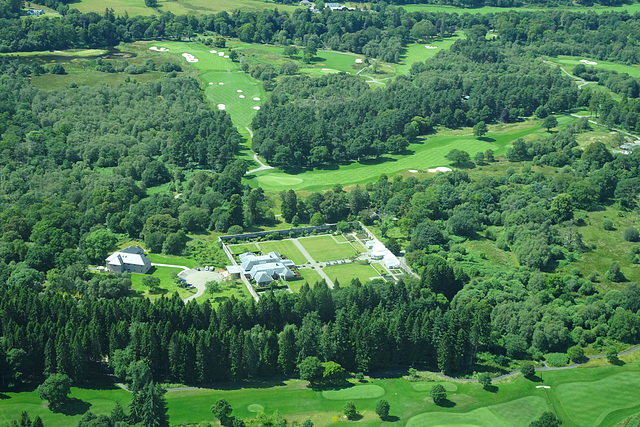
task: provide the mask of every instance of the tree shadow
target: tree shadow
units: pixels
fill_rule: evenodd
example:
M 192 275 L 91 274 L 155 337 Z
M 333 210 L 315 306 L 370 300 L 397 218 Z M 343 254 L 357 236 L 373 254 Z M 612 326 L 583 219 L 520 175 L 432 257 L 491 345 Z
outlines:
M 340 380 L 335 380 L 332 382 L 318 382 L 310 383 L 310 388 L 315 391 L 341 390 L 351 388 L 355 385 L 351 383 L 344 379 Z
M 531 375 L 533 376 L 526 376 L 525 378 L 533 382 L 538 383 L 542 383 L 543 381 L 541 377 L 536 375 Z
M 10 396 L 9 396 L 5 394 L 0 392 L 0 400 L 5 400 L 10 399 Z
M 483 136 L 481 137 L 476 138 L 481 141 L 488 142 L 493 142 L 497 141 L 495 139 L 490 137 Z
M 349 421 L 359 421 L 359 420 L 363 419 L 363 415 L 357 413 L 349 419 L 351 420 Z
M 622 366 L 626 364 L 626 362 L 622 360 L 618 359 L 614 361 L 609 362 L 613 365 L 618 366 Z
M 493 385 L 488 385 L 483 387 L 484 389 L 485 390 L 492 393 L 496 393 L 500 390 L 499 389 L 497 386 Z
M 456 403 L 448 399 L 446 399 L 439 404 L 437 406 L 445 408 L 452 408 L 456 406 Z
M 396 159 L 384 156 L 379 156 L 381 157 L 371 158 L 367 158 L 359 160 L 358 163 L 362 164 L 363 165 L 376 165 L 388 162 L 397 162 L 398 160 Z
M 399 420 L 401 419 L 397 416 L 393 415 L 390 415 L 383 418 L 382 419 L 383 421 L 393 423 L 401 421 Z
M 52 410 L 52 412 L 56 413 L 60 413 L 68 416 L 72 416 L 81 415 L 87 412 L 91 408 L 91 403 L 83 401 L 79 399 L 75 398 L 70 398 L 68 401 Z

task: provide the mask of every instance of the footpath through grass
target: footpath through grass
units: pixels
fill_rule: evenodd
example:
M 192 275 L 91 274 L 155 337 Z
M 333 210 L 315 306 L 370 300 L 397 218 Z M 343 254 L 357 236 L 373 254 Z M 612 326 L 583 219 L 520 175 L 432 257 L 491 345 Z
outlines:
M 541 127 L 539 119 L 514 124 L 490 126 L 490 131 L 481 140 L 474 137 L 470 128 L 453 131 L 446 130 L 427 138 L 419 143 L 411 144 L 404 155 L 386 155 L 376 159 L 369 159 L 342 165 L 327 165 L 319 168 L 288 171 L 277 169 L 258 172 L 250 181 L 252 186 L 260 186 L 266 191 L 280 191 L 284 189 L 305 190 L 314 191 L 329 188 L 336 184 L 347 185 L 364 184 L 378 179 L 383 173 L 391 177 L 409 170 L 419 171 L 440 166 L 450 166 L 450 162 L 444 157 L 451 149 L 457 148 L 469 152 L 472 158 L 476 152 L 492 149 L 496 155 L 504 154 L 512 142 L 518 138 L 534 138 L 550 135 Z M 578 119 L 568 116 L 557 116 L 559 126 L 564 126 Z

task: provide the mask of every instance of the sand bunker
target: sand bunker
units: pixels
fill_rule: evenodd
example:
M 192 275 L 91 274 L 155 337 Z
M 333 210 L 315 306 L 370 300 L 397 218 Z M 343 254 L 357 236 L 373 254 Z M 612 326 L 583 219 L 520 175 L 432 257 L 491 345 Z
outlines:
M 217 83 L 220 85 L 224 85 L 224 83 L 222 82 Z
M 224 55 L 224 58 L 229 58 L 229 55 Z
M 355 58 L 355 63 L 361 64 L 363 62 L 362 59 L 358 58 L 356 60 Z
M 256 101 L 260 101 L 260 98 L 258 97 L 254 97 L 253 100 Z
M 216 54 L 218 52 L 215 50 L 210 50 L 209 52 L 213 54 Z
M 182 55 L 187 61 L 188 62 L 193 63 L 198 62 L 198 59 L 193 56 L 192 54 L 188 53 L 183 53 Z
M 223 110 L 224 110 L 226 109 L 226 105 L 224 104 L 219 104 L 217 105 L 218 109 Z
M 160 48 L 153 46 L 148 49 L 159 52 L 165 52 L 169 51 L 169 49 L 164 47 L 160 47 Z
M 253 109 L 256 110 L 260 110 L 260 107 L 258 106 L 254 106 Z
M 322 71 L 330 71 L 333 69 L 326 68 L 322 68 Z
M 239 89 L 238 88 L 237 93 L 241 93 L 244 91 Z
M 419 171 L 417 170 L 412 169 L 408 171 L 411 173 L 416 173 Z
M 428 49 L 437 49 L 437 47 L 436 46 L 426 45 L 425 44 L 425 48 Z
M 597 65 L 597 62 L 588 60 L 586 59 L 581 59 L 583 60 L 578 61 L 587 65 Z
M 220 56 L 224 56 L 224 52 L 218 52 L 219 57 Z
M 207 84 L 212 85 L 213 85 L 213 82 L 210 82 Z
M 428 169 L 428 172 L 432 173 L 441 172 L 447 172 L 452 171 L 452 169 L 447 167 L 435 167 L 437 168 Z
M 239 98 L 245 98 L 245 96 L 243 95 L 239 95 Z

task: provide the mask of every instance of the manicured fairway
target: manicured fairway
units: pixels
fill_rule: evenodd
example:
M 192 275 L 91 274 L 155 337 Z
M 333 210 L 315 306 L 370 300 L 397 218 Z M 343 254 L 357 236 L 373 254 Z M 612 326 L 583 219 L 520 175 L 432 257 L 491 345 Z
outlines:
M 484 407 L 465 413 L 461 413 L 429 412 L 412 417 L 405 425 L 408 427 L 462 426 L 495 427 L 527 426 L 532 420 L 537 418 L 548 409 L 547 402 L 541 397 L 533 396 L 529 396 L 506 403 Z
M 355 250 L 347 243 L 336 243 L 331 236 L 319 236 L 315 237 L 301 238 L 298 240 L 307 251 L 311 255 L 315 261 L 327 261 L 345 259 L 350 257 L 356 255 Z
M 168 48 L 169 52 L 157 52 L 158 55 L 176 55 L 180 57 L 184 67 L 192 66 L 199 71 L 204 87 L 205 96 L 210 102 L 213 108 L 225 109 L 231 116 L 233 123 L 240 127 L 248 126 L 257 111 L 254 107 L 260 107 L 264 101 L 265 93 L 261 84 L 242 71 L 238 62 L 234 62 L 223 56 L 230 54 L 228 49 L 212 49 L 198 43 L 176 42 L 159 42 L 157 43 L 149 43 L 149 47 Z M 189 63 L 182 56 L 183 52 L 191 54 L 199 61 Z M 218 54 L 222 51 L 223 57 Z M 217 52 L 211 53 L 211 49 Z
M 306 258 L 294 244 L 291 240 L 283 240 L 279 241 L 274 241 L 264 242 L 258 243 L 263 253 L 267 253 L 273 251 L 275 251 L 285 256 L 293 261 L 297 265 L 303 264 L 307 262 Z
M 406 47 L 406 52 L 401 56 L 402 60 L 399 64 L 395 66 L 396 72 L 404 74 L 408 73 L 413 63 L 424 61 L 436 55 L 440 50 L 448 50 L 455 41 L 466 38 L 463 32 L 459 32 L 452 37 L 446 38 L 443 40 L 432 40 L 428 42 L 411 44 Z M 438 47 L 436 49 L 427 49 L 425 45 Z
M 584 59 L 598 63 L 595 65 L 584 65 L 588 68 L 592 67 L 609 71 L 615 71 L 619 73 L 626 73 L 633 77 L 640 78 L 640 66 L 626 65 L 605 61 L 601 61 L 596 59 L 584 57 L 560 56 L 558 57 L 548 57 L 547 60 L 562 65 L 568 72 L 572 73 L 575 66 L 581 63 L 580 60 Z
M 126 11 L 130 16 L 141 15 L 159 15 L 160 13 L 171 12 L 176 15 L 195 14 L 206 14 L 219 12 L 225 10 L 230 11 L 235 10 L 254 11 L 266 9 L 272 9 L 276 7 L 281 11 L 286 10 L 291 12 L 299 7 L 256 0 L 234 0 L 231 2 L 224 0 L 158 0 L 159 7 L 155 8 L 150 8 L 145 6 L 144 2 L 135 0 L 108 0 L 104 1 L 96 0 L 83 0 L 73 4 L 73 7 L 83 12 L 89 12 L 104 13 L 106 7 L 113 9 L 116 15 L 123 15 Z
M 366 385 L 360 385 L 339 390 L 326 390 L 322 392 L 323 397 L 329 400 L 341 400 L 364 399 L 378 398 L 384 396 L 385 392 L 384 388 L 373 384 Z
M 352 263 L 344 264 L 328 266 L 323 269 L 324 272 L 332 281 L 339 280 L 341 286 L 348 286 L 352 279 L 358 278 L 363 284 L 373 278 L 380 278 L 379 274 L 369 265 L 364 265 Z
M 108 415 L 114 407 L 117 400 L 127 410 L 131 398 L 131 394 L 108 383 L 102 388 L 83 389 L 72 387 L 70 396 L 72 400 L 66 408 L 59 412 L 53 412 L 49 410 L 38 396 L 36 391 L 16 393 L 4 393 L 4 397 L 0 401 L 0 425 L 4 426 L 9 424 L 12 419 L 19 419 L 21 411 L 27 411 L 30 417 L 40 416 L 46 427 L 65 427 L 77 425 L 85 412 L 89 410 L 97 415 L 103 414 Z
M 391 177 L 408 170 L 421 170 L 442 166 L 449 166 L 450 162 L 443 157 L 453 148 L 461 149 L 470 153 L 471 157 L 477 152 L 492 149 L 496 155 L 504 154 L 512 141 L 521 137 L 549 136 L 546 129 L 542 129 L 538 120 L 505 126 L 502 132 L 489 132 L 484 140 L 479 140 L 472 135 L 470 129 L 468 134 L 451 134 L 447 131 L 429 137 L 421 143 L 410 145 L 408 150 L 413 154 L 405 155 L 389 155 L 376 159 L 371 159 L 340 166 L 335 169 L 317 169 L 291 174 L 286 173 L 279 169 L 268 170 L 256 173 L 254 178 L 250 180 L 251 185 L 260 186 L 266 191 L 280 191 L 284 188 L 298 190 L 319 190 L 328 188 L 336 184 L 346 185 L 361 184 L 376 180 L 383 173 Z M 578 119 L 568 116 L 557 116 L 559 125 L 563 126 Z

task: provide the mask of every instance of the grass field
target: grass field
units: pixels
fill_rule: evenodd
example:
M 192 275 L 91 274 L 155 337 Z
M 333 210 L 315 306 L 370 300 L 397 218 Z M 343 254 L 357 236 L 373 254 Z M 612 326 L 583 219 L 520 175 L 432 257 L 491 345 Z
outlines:
M 417 11 L 426 11 L 436 13 L 457 13 L 462 14 L 466 13 L 475 14 L 483 14 L 507 12 L 511 10 L 520 11 L 557 10 L 560 8 L 541 8 L 531 7 L 513 8 L 505 7 L 507 8 L 486 6 L 481 8 L 463 8 L 452 6 L 431 5 L 421 4 L 412 4 L 401 6 L 406 10 L 410 12 Z M 587 7 L 576 7 L 561 9 L 573 12 L 591 12 L 602 13 L 606 11 L 618 11 L 616 12 L 626 11 L 630 14 L 640 11 L 640 4 L 636 3 L 613 7 L 609 6 L 605 7 L 601 6 Z
M 260 410 L 271 416 L 277 409 L 289 422 L 301 422 L 309 418 L 319 427 L 345 422 L 342 411 L 346 400 L 354 401 L 360 418 L 357 423 L 364 426 L 396 425 L 419 426 L 527 426 L 544 411 L 555 410 L 565 426 L 612 426 L 640 411 L 640 402 L 635 391 L 640 387 L 640 363 L 630 363 L 626 365 L 544 372 L 544 384 L 552 387 L 547 390 L 534 388 L 539 384 L 518 376 L 511 381 L 497 384 L 493 391 L 484 390 L 478 383 L 450 382 L 410 382 L 402 377 L 368 379 L 365 384 L 354 382 L 347 387 L 319 390 L 308 388 L 306 382 L 298 380 L 253 383 L 249 382 L 223 384 L 217 389 L 203 389 L 183 391 L 169 391 L 166 395 L 170 425 L 191 424 L 213 420 L 209 406 L 218 399 L 225 398 L 233 408 L 233 415 L 246 419 L 255 417 Z M 31 416 L 39 415 L 47 426 L 60 427 L 76 424 L 84 412 L 90 410 L 96 414 L 107 414 L 117 400 L 126 408 L 130 400 L 130 394 L 109 384 L 94 384 L 88 389 L 72 388 L 72 405 L 55 414 L 44 406 L 34 391 L 4 394 L 0 410 L 0 424 L 6 425 L 13 419 L 19 418 L 21 411 L 28 411 Z M 448 405 L 434 406 L 429 397 L 429 390 L 436 384 L 443 384 L 447 391 Z M 382 397 L 391 404 L 390 419 L 383 423 L 374 412 L 375 406 Z
M 640 66 L 626 65 L 611 62 L 596 60 L 591 58 L 583 57 L 561 56 L 557 57 L 548 57 L 547 60 L 563 66 L 568 72 L 573 73 L 573 69 L 576 65 L 580 64 L 580 60 L 585 59 L 592 61 L 597 62 L 597 65 L 586 65 L 588 69 L 592 67 L 609 71 L 615 71 L 619 73 L 626 73 L 633 77 L 640 78 Z
M 338 280 L 342 286 L 348 286 L 352 279 L 357 278 L 359 279 L 361 283 L 365 283 L 372 278 L 379 277 L 378 273 L 369 265 L 364 265 L 351 263 L 349 264 L 345 264 L 326 266 L 323 270 L 326 275 L 333 281 Z
M 263 253 L 267 253 L 273 251 L 275 251 L 285 256 L 293 261 L 297 265 L 303 264 L 307 262 L 306 258 L 294 244 L 291 240 L 282 240 L 278 241 L 259 242 L 259 245 Z
M 356 253 L 350 244 L 342 243 L 336 243 L 331 236 L 326 235 L 322 236 L 304 238 L 300 238 L 299 241 L 315 261 L 327 261 L 343 259 L 356 255 Z
M 230 2 L 223 0 L 158 0 L 159 7 L 155 8 L 145 7 L 144 2 L 133 0 L 109 0 L 105 2 L 98 0 L 82 0 L 72 4 L 72 7 L 86 13 L 89 12 L 104 13 L 105 8 L 113 8 L 115 15 L 123 15 L 126 11 L 130 16 L 141 15 L 158 15 L 161 13 L 170 12 L 176 15 L 195 14 L 207 14 L 219 12 L 224 10 L 229 11 L 237 10 L 250 11 L 254 11 L 277 8 L 281 11 L 286 10 L 291 12 L 300 6 L 294 6 L 279 4 L 257 0 L 234 0 Z
M 399 155 L 387 155 L 380 158 L 361 161 L 339 166 L 330 164 L 324 168 L 288 173 L 275 169 L 259 172 L 250 181 L 251 185 L 260 186 L 266 191 L 279 191 L 283 189 L 306 190 L 312 191 L 330 188 L 333 184 L 349 185 L 362 184 L 376 180 L 383 173 L 391 177 L 409 170 L 421 170 L 441 166 L 449 166 L 450 162 L 443 157 L 452 149 L 457 148 L 469 152 L 472 158 L 475 153 L 491 148 L 496 155 L 504 154 L 512 141 L 520 137 L 531 138 L 547 135 L 546 129 L 541 128 L 539 119 L 514 124 L 489 126 L 490 132 L 481 140 L 476 139 L 469 128 L 451 131 L 445 130 L 428 138 L 420 143 L 410 144 L 407 154 Z M 559 125 L 563 126 L 578 119 L 568 116 L 557 116 Z
M 299 292 L 300 289 L 305 282 L 309 284 L 310 287 L 312 287 L 318 282 L 322 281 L 323 279 L 317 271 L 313 269 L 299 269 L 302 279 L 287 283 L 293 292 Z
M 65 427 L 77 425 L 85 412 L 89 410 L 97 415 L 103 414 L 108 415 L 114 407 L 117 400 L 126 409 L 131 399 L 131 394 L 109 383 L 104 384 L 97 384 L 91 388 L 82 388 L 72 387 L 70 396 L 71 400 L 70 404 L 63 408 L 58 412 L 53 412 L 46 407 L 35 391 L 16 393 L 11 392 L 0 394 L 3 400 L 0 401 L 0 425 L 9 425 L 10 420 L 19 419 L 21 411 L 26 411 L 32 419 L 36 416 L 40 416 L 47 427 Z
M 147 253 L 146 256 L 150 259 L 152 263 L 166 264 L 183 266 L 191 268 L 194 268 L 198 266 L 198 264 L 195 260 L 184 257 L 169 255 L 160 254 L 152 253 Z
M 247 252 L 258 252 L 259 250 L 256 244 L 254 243 L 243 243 L 235 245 L 230 245 L 228 246 L 232 253 L 235 255 L 241 254 Z
M 152 267 L 151 274 L 146 274 L 132 273 L 131 276 L 132 284 L 133 288 L 144 296 L 148 297 L 153 300 L 158 298 L 164 294 L 168 296 L 177 291 L 181 298 L 187 297 L 193 294 L 195 290 L 192 292 L 178 286 L 174 282 L 175 277 L 183 270 L 179 268 L 165 267 Z M 150 275 L 160 279 L 159 293 L 150 293 L 150 289 L 142 284 L 142 280 L 144 277 Z
M 244 299 L 251 298 L 251 295 L 242 281 L 238 280 L 234 282 L 225 282 L 221 283 L 221 291 L 212 295 L 206 292 L 195 300 L 200 303 L 209 300 L 214 308 L 231 298 L 232 296 L 239 300 Z

